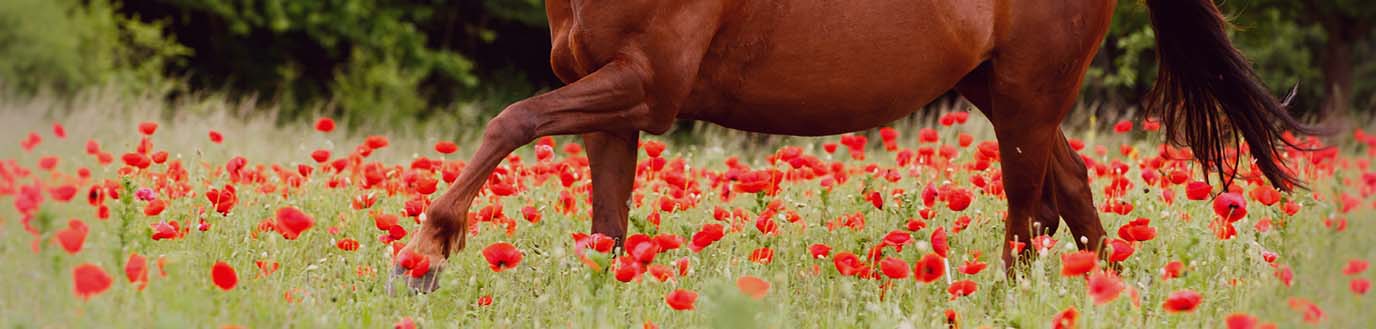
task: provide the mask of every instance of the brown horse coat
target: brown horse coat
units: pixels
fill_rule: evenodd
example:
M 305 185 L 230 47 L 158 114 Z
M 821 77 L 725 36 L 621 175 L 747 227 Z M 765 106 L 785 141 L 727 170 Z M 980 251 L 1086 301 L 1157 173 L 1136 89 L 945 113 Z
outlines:
M 1063 217 L 1082 248 L 1098 250 L 1105 232 L 1093 205 L 1084 163 L 1068 146 L 1059 126 L 1075 102 L 1085 71 L 1107 31 L 1115 5 L 1115 0 L 918 0 L 822 1 L 706 0 L 624 0 L 618 1 L 546 0 L 553 45 L 550 65 L 566 86 L 512 104 L 488 123 L 480 146 L 455 184 L 427 210 L 425 222 L 404 250 L 429 256 L 436 265 L 464 246 L 465 214 L 486 178 L 507 154 L 543 135 L 582 134 L 590 162 L 594 187 L 592 231 L 618 238 L 625 236 L 639 132 L 664 133 L 676 119 L 701 120 L 752 132 L 798 135 L 827 135 L 873 128 L 903 117 L 953 88 L 977 106 L 992 122 L 999 142 L 1008 206 L 1006 241 L 1025 241 L 1042 232 L 1054 232 Z M 1222 166 L 1225 143 L 1242 134 L 1267 176 L 1284 188 L 1294 180 L 1279 168 L 1273 152 L 1280 130 L 1301 128 L 1257 82 L 1246 62 L 1227 42 L 1224 22 L 1211 0 L 1149 0 L 1158 34 L 1162 70 L 1151 104 L 1163 117 L 1172 141 L 1193 147 L 1203 163 Z M 407 283 L 425 292 L 437 288 L 436 271 Z M 1002 257 L 1010 266 L 1014 255 L 1006 248 Z

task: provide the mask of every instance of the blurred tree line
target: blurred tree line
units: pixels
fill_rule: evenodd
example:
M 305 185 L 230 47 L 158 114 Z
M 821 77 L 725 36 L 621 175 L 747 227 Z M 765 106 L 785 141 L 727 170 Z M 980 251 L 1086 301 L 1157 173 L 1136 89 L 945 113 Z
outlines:
M 542 0 L 0 0 L 0 85 L 21 94 L 42 91 L 69 94 L 95 86 L 114 86 L 168 97 L 209 91 L 279 103 L 286 120 L 321 109 L 361 120 L 400 122 L 451 110 L 458 104 L 482 102 L 489 111 L 499 111 L 505 103 L 560 84 L 548 68 L 549 39 Z M 1322 109 L 1365 112 L 1376 108 L 1376 40 L 1372 23 L 1376 21 L 1376 0 L 1234 0 L 1220 3 L 1236 26 L 1233 42 L 1253 60 L 1266 83 L 1280 96 L 1296 86 L 1295 111 L 1314 113 Z M 1155 80 L 1154 41 L 1145 7 L 1137 1 L 1122 0 L 1105 44 L 1088 75 L 1083 96 L 1087 100 L 1133 105 Z

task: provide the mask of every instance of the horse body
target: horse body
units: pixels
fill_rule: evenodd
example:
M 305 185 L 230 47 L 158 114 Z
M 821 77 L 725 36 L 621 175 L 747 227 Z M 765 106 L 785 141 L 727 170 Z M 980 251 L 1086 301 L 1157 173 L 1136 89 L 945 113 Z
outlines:
M 551 67 L 566 86 L 512 104 L 487 124 L 482 142 L 455 183 L 426 211 L 425 222 L 402 251 L 432 257 L 432 264 L 442 264 L 449 254 L 464 247 L 467 210 L 492 171 L 509 153 L 543 135 L 581 134 L 593 174 L 593 231 L 619 239 L 625 236 L 640 132 L 664 133 L 676 119 L 701 120 L 752 132 L 799 135 L 825 135 L 873 128 L 906 115 L 951 89 L 970 100 L 992 122 L 998 142 L 1008 210 L 1005 240 L 1025 243 L 1038 234 L 1054 234 L 1063 218 L 1082 249 L 1099 250 L 1105 231 L 1094 206 L 1083 160 L 1069 147 L 1059 127 L 1075 101 L 1086 70 L 1108 28 L 1116 0 L 960 0 L 782 1 L 751 0 L 617 1 L 546 0 L 552 40 Z M 1211 0 L 1149 0 L 1160 51 L 1161 74 L 1150 98 L 1164 117 L 1170 137 L 1193 148 L 1205 164 L 1221 164 L 1226 134 L 1244 137 L 1263 172 L 1283 189 L 1294 179 L 1278 168 L 1274 150 L 1281 130 L 1303 130 L 1258 83 L 1245 59 L 1228 43 L 1224 21 Z M 436 289 L 438 268 L 407 284 L 421 292 Z M 1006 246 L 1003 255 L 1006 266 L 1012 266 L 1016 255 Z M 1155 13 L 1170 11 L 1176 21 L 1164 24 Z
M 693 90 L 678 114 L 679 118 L 702 120 L 745 131 L 797 135 L 825 135 L 868 129 L 905 116 L 953 87 L 961 78 L 985 60 L 991 49 L 992 24 L 962 24 L 958 22 L 991 22 L 992 12 L 973 10 L 975 6 L 990 5 L 993 1 L 914 1 L 890 0 L 868 2 L 864 7 L 829 1 L 784 2 L 770 1 L 741 1 L 744 8 L 727 13 L 701 65 Z

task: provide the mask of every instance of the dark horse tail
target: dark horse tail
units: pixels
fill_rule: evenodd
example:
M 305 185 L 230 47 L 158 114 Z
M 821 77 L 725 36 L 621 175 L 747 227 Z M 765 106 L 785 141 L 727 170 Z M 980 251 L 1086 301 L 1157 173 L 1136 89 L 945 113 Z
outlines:
M 1287 191 L 1302 184 L 1297 177 L 1286 169 L 1280 158 L 1282 146 L 1296 147 L 1293 142 L 1281 138 L 1284 131 L 1302 134 L 1317 134 L 1317 129 L 1301 123 L 1288 113 L 1283 102 L 1272 96 L 1256 76 L 1248 60 L 1231 45 L 1226 33 L 1229 26 L 1212 0 L 1147 0 L 1157 45 L 1158 77 L 1145 102 L 1148 111 L 1161 117 L 1168 142 L 1177 145 L 1190 146 L 1195 157 L 1207 168 L 1216 169 L 1225 184 L 1230 184 L 1236 173 L 1225 175 L 1225 167 L 1237 166 L 1241 152 L 1227 152 L 1229 146 L 1238 147 L 1238 136 L 1245 142 L 1258 167 L 1275 187 Z

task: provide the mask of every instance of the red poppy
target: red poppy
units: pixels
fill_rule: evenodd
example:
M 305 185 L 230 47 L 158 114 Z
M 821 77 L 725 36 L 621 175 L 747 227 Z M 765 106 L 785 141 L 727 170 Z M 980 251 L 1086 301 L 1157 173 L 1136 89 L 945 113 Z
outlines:
M 110 287 L 112 282 L 111 278 L 103 269 L 96 265 L 89 263 L 84 263 L 74 268 L 73 273 L 74 290 L 78 297 L 87 300 L 94 296 L 102 293 Z
M 739 290 L 747 296 L 757 300 L 762 299 L 768 292 L 770 288 L 770 284 L 766 281 L 757 277 L 748 275 L 745 275 L 737 279 L 736 283 Z
M 405 317 L 393 325 L 394 329 L 416 329 L 417 327 L 414 321 L 411 317 Z
M 1191 312 L 1196 309 L 1203 297 L 1198 293 L 1191 290 L 1182 290 L 1173 292 L 1172 292 L 1163 303 L 1163 309 L 1170 313 Z
M 1130 132 L 1133 128 L 1133 122 L 1125 119 L 1119 121 L 1114 125 L 1113 129 L 1115 133 L 1122 134 Z
M 886 234 L 882 240 L 882 244 L 885 246 L 893 246 L 898 252 L 902 252 L 903 246 L 911 242 L 913 237 L 907 232 L 899 230 L 895 230 Z
M 1118 231 L 1119 237 L 1129 242 L 1144 241 L 1148 241 L 1154 239 L 1156 236 L 1156 229 L 1149 226 L 1150 220 L 1146 218 L 1138 218 L 1121 227 Z
M 952 297 L 953 299 L 964 296 L 968 296 L 977 291 L 978 285 L 974 281 L 968 280 L 957 280 L 959 281 L 952 282 L 948 288 L 948 292 Z
M 824 244 L 817 243 L 810 246 L 809 248 L 809 252 L 814 259 L 820 259 L 828 257 L 832 248 Z
M 1079 314 L 1073 305 L 1056 314 L 1052 319 L 1053 328 L 1058 329 L 1070 329 L 1077 328 L 1077 321 Z
M 452 154 L 458 150 L 458 146 L 454 142 L 446 141 L 441 141 L 434 144 L 434 149 L 438 152 L 442 154 Z
M 968 275 L 974 275 L 979 273 L 987 267 L 986 263 L 975 260 L 965 262 L 962 266 L 958 267 L 960 272 Z
M 953 211 L 961 211 L 967 209 L 971 203 L 973 195 L 968 190 L 961 188 L 953 188 L 949 190 L 942 191 L 941 196 L 947 203 L 948 208 Z
M 161 199 L 155 199 L 147 203 L 143 211 L 145 215 L 150 217 L 157 216 L 163 212 L 166 207 L 166 202 Z
M 1127 259 L 1135 252 L 1135 248 L 1131 244 L 1131 243 L 1121 239 L 1114 239 L 1109 242 L 1110 251 L 1109 258 L 1109 262 L 1121 262 Z
M 495 272 L 499 272 L 515 268 L 523 258 L 523 254 L 512 244 L 505 242 L 496 242 L 483 249 L 482 254 L 489 264 L 491 269 Z
M 126 277 L 129 282 L 138 286 L 138 289 L 142 290 L 147 285 L 148 279 L 147 262 L 144 257 L 135 252 L 130 254 L 124 269 Z
M 1184 268 L 1184 264 L 1179 261 L 1171 261 L 1164 266 L 1162 270 L 1163 275 L 1163 279 L 1170 280 L 1168 279 L 1178 278 L 1183 272 Z
M 323 163 L 329 160 L 331 155 L 330 151 L 322 149 L 317 149 L 310 154 L 311 158 L 318 163 Z
M 175 239 L 179 236 L 178 230 L 175 226 L 165 221 L 150 225 L 152 226 L 153 232 L 150 239 L 154 240 Z
M 1358 295 L 1363 295 L 1369 290 L 1371 285 L 1370 281 L 1364 278 L 1355 278 L 1350 281 L 1349 287 L 1352 292 Z
M 320 118 L 315 122 L 314 128 L 318 131 L 326 133 L 330 132 L 334 130 L 336 125 L 334 120 L 330 118 Z
M 1225 319 L 1225 324 L 1227 329 L 1251 329 L 1258 328 L 1259 322 L 1255 317 L 1245 314 L 1235 313 L 1228 315 Z
M 936 254 L 944 258 L 948 256 L 949 250 L 947 235 L 943 226 L 939 226 L 931 233 L 930 240 L 931 246 Z
M 1226 220 L 1230 223 L 1239 220 L 1247 215 L 1246 205 L 1246 201 L 1240 194 L 1229 192 L 1220 195 L 1214 199 L 1213 208 L 1215 213 L 1221 218 Z
M 935 253 L 930 253 L 923 256 L 915 265 L 914 272 L 914 276 L 916 280 L 926 283 L 930 283 L 935 281 L 943 276 L 945 272 L 945 268 L 944 259 Z
M 1096 305 L 1104 304 L 1113 301 L 1125 288 L 1125 286 L 1117 275 L 1108 271 L 1097 271 L 1089 276 L 1087 283 L 1087 290 L 1094 301 Z
M 300 236 L 300 234 L 309 229 L 313 226 L 314 220 L 308 215 L 298 209 L 291 206 L 279 208 L 276 214 L 275 228 L 286 240 L 294 240 Z
M 1061 272 L 1062 276 L 1078 276 L 1083 275 L 1095 269 L 1097 265 L 1097 256 L 1094 252 L 1088 251 L 1078 251 L 1060 255 L 1062 263 Z
M 360 246 L 359 241 L 351 238 L 340 239 L 336 244 L 336 247 L 342 250 L 349 251 L 353 251 L 357 250 Z
M 881 193 L 877 191 L 873 191 L 866 195 L 865 199 L 871 203 L 876 209 L 883 210 L 883 197 Z
M 407 251 L 399 254 L 396 258 L 396 265 L 401 267 L 408 274 L 414 278 L 418 278 L 422 277 L 429 272 L 431 266 L 429 257 L 420 254 L 413 251 Z
M 158 123 L 145 121 L 138 124 L 138 130 L 144 135 L 150 135 L 154 134 L 158 127 Z
M 907 263 L 901 259 L 892 257 L 886 257 L 878 263 L 882 273 L 886 276 L 892 279 L 903 279 L 909 276 L 910 270 Z
M 761 264 L 769 264 L 772 260 L 774 256 L 774 251 L 770 248 L 766 247 L 762 247 L 752 251 L 749 258 L 750 261 Z
M 373 150 L 381 149 L 386 147 L 390 144 L 389 139 L 385 136 L 377 135 L 373 135 L 367 137 L 364 144 L 368 149 Z
M 673 310 L 694 310 L 698 294 L 692 291 L 681 289 L 677 289 L 666 295 L 665 301 Z
M 211 267 L 211 277 L 214 285 L 225 291 L 231 290 L 237 285 L 238 279 L 237 275 L 233 267 L 222 261 L 218 261 Z
M 89 230 L 85 223 L 77 219 L 73 219 L 68 222 L 68 227 L 56 233 L 56 238 L 61 247 L 69 254 L 75 254 L 81 250 Z
M 833 262 L 836 268 L 841 274 L 846 276 L 857 275 L 868 272 L 868 266 L 856 255 L 850 252 L 843 251 L 836 254 L 833 258 Z
M 1359 274 L 1363 272 L 1368 268 L 1369 264 L 1367 261 L 1359 259 L 1352 259 L 1344 266 L 1343 271 L 1344 275 L 1354 276 Z
M 684 240 L 681 236 L 670 233 L 662 233 L 657 235 L 652 239 L 659 247 L 660 251 L 667 251 L 680 248 L 683 244 Z
M 223 135 L 219 132 L 215 130 L 210 130 L 208 134 L 209 139 L 212 143 L 219 144 L 223 142 Z
M 1204 200 L 1208 198 L 1213 189 L 1207 182 L 1199 181 L 1194 181 L 1186 184 L 1186 197 L 1190 200 Z
M 490 306 L 493 302 L 493 298 L 489 295 L 483 295 L 478 298 L 476 302 L 478 306 Z

